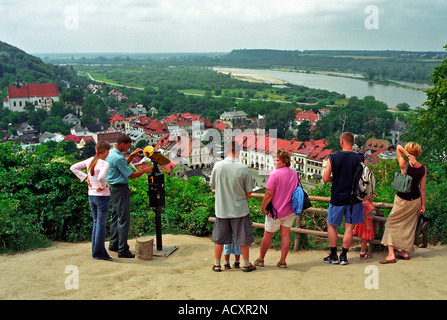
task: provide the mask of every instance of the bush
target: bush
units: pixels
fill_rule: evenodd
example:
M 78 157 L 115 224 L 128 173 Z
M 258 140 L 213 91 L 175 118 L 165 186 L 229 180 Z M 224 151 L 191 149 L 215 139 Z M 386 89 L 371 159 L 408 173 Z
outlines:
M 45 145 L 38 147 L 34 152 L 24 151 L 18 146 L 11 143 L 1 143 L 0 148 L 0 252 L 9 252 L 20 251 L 49 245 L 50 240 L 74 242 L 91 240 L 92 219 L 88 201 L 87 186 L 85 182 L 80 182 L 69 169 L 75 158 L 65 155 L 62 146 L 51 148 Z M 214 196 L 209 186 L 203 179 L 196 177 L 188 180 L 173 178 L 165 173 L 166 206 L 162 208 L 162 233 L 181 233 L 199 236 L 209 236 L 215 224 L 208 222 L 208 218 L 214 216 Z M 445 212 L 447 205 L 447 183 L 442 179 L 445 175 L 445 168 L 441 165 L 436 166 L 428 165 L 427 192 L 427 215 L 432 218 L 428 229 L 429 241 L 447 243 L 447 216 Z M 131 222 L 129 237 L 136 237 L 155 233 L 155 212 L 150 208 L 147 194 L 148 182 L 146 176 L 128 181 L 131 192 Z M 397 161 L 382 161 L 376 168 L 377 196 L 375 201 L 392 203 L 395 192 L 389 187 L 392 178 L 392 174 L 397 168 Z M 326 214 L 304 214 L 303 218 L 306 228 L 326 231 Z M 250 198 L 248 202 L 252 222 L 264 223 L 265 218 L 260 211 L 262 199 Z M 325 184 L 312 190 L 309 194 L 323 196 L 330 196 L 331 184 Z M 254 228 L 254 237 L 261 239 L 265 230 Z M 327 208 L 327 204 L 312 203 L 313 205 Z M 273 241 L 279 242 L 280 236 L 277 232 Z
M 31 214 L 27 215 L 19 216 L 14 213 L 18 211 L 19 201 L 13 201 L 6 199 L 0 199 L 0 253 L 22 251 L 34 248 L 49 246 L 52 243 L 41 233 L 42 231 L 36 216 Z

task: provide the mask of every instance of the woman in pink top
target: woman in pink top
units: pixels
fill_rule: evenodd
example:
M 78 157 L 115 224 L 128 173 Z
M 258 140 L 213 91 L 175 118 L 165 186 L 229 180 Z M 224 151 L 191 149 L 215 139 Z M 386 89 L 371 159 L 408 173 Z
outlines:
M 277 266 L 284 269 L 287 265 L 285 260 L 289 251 L 290 243 L 290 229 L 295 219 L 295 215 L 291 206 L 291 200 L 292 194 L 298 183 L 298 176 L 296 172 L 290 168 L 291 161 L 289 153 L 283 149 L 279 149 L 277 153 L 276 164 L 276 169 L 271 172 L 266 187 L 266 192 L 261 206 L 263 215 L 266 215 L 265 222 L 265 230 L 263 238 L 261 242 L 260 254 L 259 258 L 255 261 L 255 265 L 264 266 L 264 257 L 270 246 L 274 233 L 279 229 L 281 234 L 281 258 Z M 275 216 L 272 216 L 267 210 L 267 205 L 271 202 L 274 209 Z
M 92 240 L 92 255 L 95 259 L 102 260 L 112 260 L 105 248 L 106 229 L 106 225 L 109 213 L 110 199 L 110 194 L 109 187 L 106 181 L 107 173 L 109 166 L 105 159 L 108 155 L 111 147 L 109 143 L 105 141 L 99 141 L 96 146 L 96 156 L 75 164 L 71 166 L 70 170 L 83 182 L 87 177 L 88 187 L 89 202 L 92 212 L 93 219 Z M 83 167 L 87 169 L 87 174 L 82 171 Z

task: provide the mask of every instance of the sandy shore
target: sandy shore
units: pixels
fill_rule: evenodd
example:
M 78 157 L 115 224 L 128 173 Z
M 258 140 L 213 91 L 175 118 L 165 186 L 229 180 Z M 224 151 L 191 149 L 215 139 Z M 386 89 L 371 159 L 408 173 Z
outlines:
M 287 82 L 286 81 L 279 79 L 271 77 L 261 75 L 252 73 L 238 72 L 229 71 L 223 70 L 215 70 L 219 73 L 226 74 L 231 74 L 234 78 L 245 81 L 261 83 L 269 83 L 279 85 L 285 84 Z
M 433 246 L 423 249 L 416 248 L 410 261 L 399 261 L 395 264 L 383 265 L 377 263 L 385 257 L 385 252 L 375 253 L 373 260 L 359 261 L 358 252 L 351 251 L 348 255 L 350 264 L 346 266 L 328 265 L 322 263 L 322 259 L 327 253 L 323 251 L 311 251 L 289 252 L 287 269 L 280 269 L 275 266 L 279 258 L 279 252 L 271 249 L 266 255 L 266 267 L 258 269 L 250 273 L 245 273 L 238 269 L 233 269 L 217 273 L 211 270 L 213 259 L 213 245 L 209 238 L 163 234 L 163 246 L 178 246 L 177 250 L 167 257 L 155 257 L 150 262 L 134 259 L 118 259 L 116 253 L 112 252 L 113 261 L 97 261 L 90 256 L 91 244 L 88 242 L 79 244 L 57 243 L 50 247 L 16 255 L 0 255 L 0 299 L 135 299 L 196 300 L 221 299 L 225 300 L 328 299 L 447 299 L 447 277 L 445 273 L 447 262 L 447 246 Z M 257 257 L 260 247 L 253 245 L 250 252 L 252 263 Z M 74 270 L 78 272 L 79 289 L 73 288 Z M 366 289 L 365 280 L 369 286 L 377 283 L 378 289 Z M 136 240 L 129 240 L 130 247 L 134 250 Z M 370 280 L 376 273 L 375 282 Z

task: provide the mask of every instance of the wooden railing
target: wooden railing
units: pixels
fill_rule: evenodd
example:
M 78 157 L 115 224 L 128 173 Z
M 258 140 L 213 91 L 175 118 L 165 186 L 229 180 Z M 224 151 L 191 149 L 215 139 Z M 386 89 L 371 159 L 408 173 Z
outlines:
M 294 251 L 299 251 L 300 243 L 300 239 L 299 235 L 304 234 L 317 236 L 324 237 L 328 237 L 328 233 L 324 231 L 312 230 L 301 228 L 301 215 L 296 218 L 296 227 L 291 227 L 291 232 L 295 233 Z M 383 214 L 382 210 L 389 209 L 393 209 L 393 204 L 380 202 L 372 202 L 375 206 L 376 214 L 373 218 L 373 226 L 375 233 L 382 229 L 387 219 Z M 330 203 L 330 197 L 313 196 L 309 196 L 310 200 L 315 202 L 319 202 Z M 328 209 L 310 207 L 304 211 L 311 213 L 318 213 L 327 214 Z M 381 243 L 381 239 L 372 239 L 367 242 L 370 244 L 369 249 L 371 253 L 374 249 L 374 245 L 377 245 Z M 260 228 L 264 228 L 265 224 L 253 222 L 253 227 Z M 251 197 L 254 198 L 263 198 L 265 194 L 252 194 Z M 211 222 L 215 222 L 215 218 L 211 216 L 208 220 Z M 354 237 L 354 241 L 362 241 L 362 239 L 358 237 Z M 342 239 L 344 235 L 338 234 L 338 238 Z

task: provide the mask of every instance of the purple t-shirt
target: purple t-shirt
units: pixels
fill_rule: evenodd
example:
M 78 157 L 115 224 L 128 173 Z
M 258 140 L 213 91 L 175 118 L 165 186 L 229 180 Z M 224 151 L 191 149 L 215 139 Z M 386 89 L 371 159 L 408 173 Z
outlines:
M 278 212 L 278 219 L 286 217 L 294 213 L 291 204 L 291 200 L 292 194 L 296 187 L 298 183 L 298 176 L 296 172 L 288 167 L 284 167 L 279 169 L 273 170 L 269 175 L 268 181 L 266 185 L 266 189 L 274 190 L 274 195 L 272 199 L 272 203 L 274 207 Z

